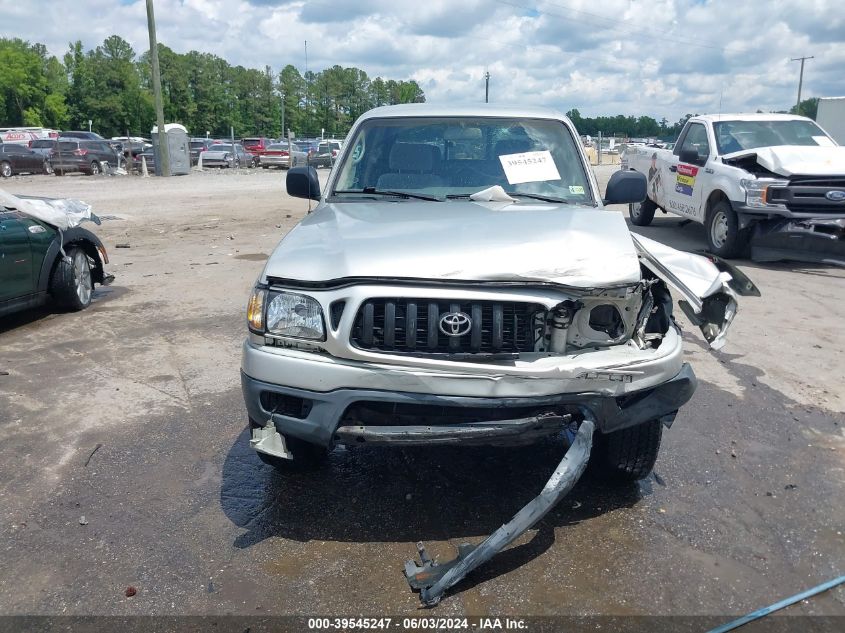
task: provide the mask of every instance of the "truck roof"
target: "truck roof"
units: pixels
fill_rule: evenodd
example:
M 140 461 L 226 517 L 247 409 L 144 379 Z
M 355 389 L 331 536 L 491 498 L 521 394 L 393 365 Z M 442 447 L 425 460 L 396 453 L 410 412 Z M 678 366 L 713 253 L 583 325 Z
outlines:
M 509 117 L 568 120 L 565 114 L 553 109 L 538 107 L 529 107 L 522 105 L 474 104 L 459 105 L 443 104 L 414 103 L 377 107 L 362 115 L 362 119 L 394 117 L 451 117 L 455 116 Z
M 724 113 L 720 114 L 713 114 L 699 115 L 691 118 L 697 120 L 702 120 L 707 122 L 714 123 L 721 121 L 755 121 L 766 120 L 770 121 L 781 120 L 811 120 L 801 116 L 788 114 L 770 113 L 740 113 L 736 114 L 730 113 Z

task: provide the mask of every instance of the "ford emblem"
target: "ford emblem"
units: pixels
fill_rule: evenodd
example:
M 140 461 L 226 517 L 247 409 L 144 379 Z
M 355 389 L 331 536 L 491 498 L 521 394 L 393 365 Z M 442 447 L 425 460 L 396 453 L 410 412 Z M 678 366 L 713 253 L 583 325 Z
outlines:
M 845 201 L 845 191 L 839 190 L 833 190 L 826 193 L 825 196 L 828 200 L 835 202 L 840 202 Z
M 471 330 L 472 324 L 471 318 L 466 314 L 462 312 L 448 312 L 441 316 L 439 322 L 439 329 L 446 335 L 452 337 L 457 337 L 465 335 Z

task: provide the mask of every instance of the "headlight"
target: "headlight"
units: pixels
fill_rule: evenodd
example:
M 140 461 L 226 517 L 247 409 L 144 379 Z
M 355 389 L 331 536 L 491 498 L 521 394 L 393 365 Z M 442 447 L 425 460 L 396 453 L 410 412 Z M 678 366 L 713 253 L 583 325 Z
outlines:
M 782 205 L 772 205 L 767 202 L 767 191 L 769 187 L 785 187 L 789 185 L 788 181 L 765 179 L 743 179 L 739 181 L 741 186 L 746 192 L 746 205 L 752 207 L 780 206 Z
M 263 333 L 263 315 L 264 307 L 267 291 L 263 289 L 255 288 L 250 297 L 247 309 L 247 316 L 249 327 L 254 330 L 257 330 Z
M 325 340 L 325 332 L 322 309 L 320 305 L 316 300 L 309 296 L 285 292 L 274 295 L 267 308 L 266 319 L 266 328 L 268 332 L 277 335 L 316 340 Z

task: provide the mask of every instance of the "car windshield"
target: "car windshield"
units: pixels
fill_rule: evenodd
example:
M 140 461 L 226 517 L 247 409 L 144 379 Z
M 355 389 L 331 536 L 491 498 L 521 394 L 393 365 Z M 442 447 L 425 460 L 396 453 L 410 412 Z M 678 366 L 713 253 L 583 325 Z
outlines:
M 272 144 L 267 147 L 268 150 L 287 150 L 287 144 Z
M 232 151 L 232 146 L 230 143 L 229 145 L 223 144 L 216 144 L 212 146 L 211 145 L 210 151 Z
M 37 140 L 33 141 L 31 147 L 34 148 L 46 148 L 53 147 L 56 141 L 48 140 Z
M 547 119 L 464 117 L 427 118 L 368 119 L 358 129 L 339 171 L 333 195 L 343 196 L 355 193 L 377 193 L 381 191 L 409 192 L 443 199 L 465 197 L 497 184 L 513 196 L 524 195 L 576 203 L 593 203 L 589 181 L 573 136 L 563 122 Z
M 61 151 L 73 151 L 79 148 L 79 142 L 75 141 L 63 141 L 58 143 L 58 146 Z
M 801 120 L 760 120 L 758 121 L 724 121 L 718 122 L 713 125 L 719 153 L 724 154 L 761 147 L 787 145 L 816 146 L 831 146 L 835 144 L 814 122 Z
M 260 139 L 244 139 L 242 142 L 244 146 L 260 145 L 261 142 Z
M 206 142 L 202 141 L 192 141 L 190 142 L 190 146 L 193 150 L 194 149 L 202 147 L 206 145 Z

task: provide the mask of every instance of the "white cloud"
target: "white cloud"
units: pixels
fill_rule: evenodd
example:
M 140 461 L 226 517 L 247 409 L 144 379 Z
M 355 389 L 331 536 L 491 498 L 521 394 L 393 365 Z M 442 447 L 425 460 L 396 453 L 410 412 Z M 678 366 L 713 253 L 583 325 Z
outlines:
M 218 54 L 232 63 L 259 68 L 269 65 L 277 71 L 289 62 L 304 70 L 304 40 L 308 41 L 309 68 L 315 70 L 336 64 L 361 66 L 368 74 L 400 79 L 414 78 L 421 84 L 429 101 L 483 101 L 485 68 L 491 72 L 491 100 L 579 109 L 583 115 L 644 114 L 673 121 L 688 112 L 725 111 L 747 111 L 790 108 L 797 94 L 798 64 L 789 58 L 815 54 L 805 68 L 803 97 L 845 94 L 845 18 L 839 0 L 654 0 L 610 0 L 600 3 L 587 0 L 365 0 L 155 0 L 159 41 L 182 53 L 192 49 Z M 0 0 L 0 21 L 5 35 L 44 43 L 52 53 L 62 56 L 71 40 L 81 39 L 86 47 L 94 47 L 112 33 L 125 37 L 139 53 L 148 47 L 144 0 L 89 0 L 74 3 L 72 10 L 53 0 Z

